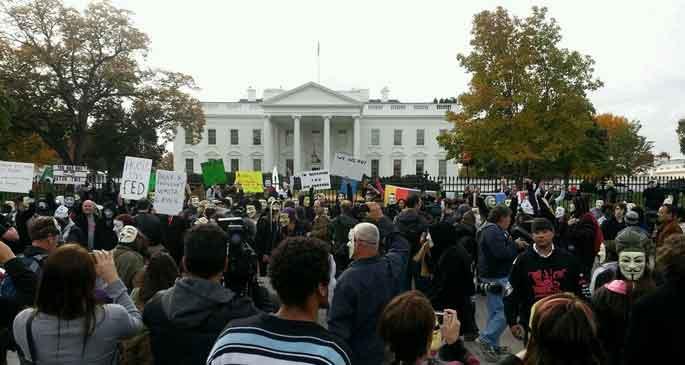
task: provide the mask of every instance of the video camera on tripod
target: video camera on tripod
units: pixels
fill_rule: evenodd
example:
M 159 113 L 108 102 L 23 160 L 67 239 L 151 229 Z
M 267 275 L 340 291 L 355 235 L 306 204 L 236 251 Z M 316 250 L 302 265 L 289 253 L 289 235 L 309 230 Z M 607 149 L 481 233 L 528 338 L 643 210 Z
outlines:
M 237 293 L 239 295 L 246 295 L 251 296 L 251 292 L 252 284 L 257 284 L 257 276 L 258 258 L 248 239 L 247 229 L 242 217 L 228 217 L 226 218 L 218 218 L 217 223 L 228 235 L 227 253 L 228 259 L 228 269 L 224 274 L 225 286 Z

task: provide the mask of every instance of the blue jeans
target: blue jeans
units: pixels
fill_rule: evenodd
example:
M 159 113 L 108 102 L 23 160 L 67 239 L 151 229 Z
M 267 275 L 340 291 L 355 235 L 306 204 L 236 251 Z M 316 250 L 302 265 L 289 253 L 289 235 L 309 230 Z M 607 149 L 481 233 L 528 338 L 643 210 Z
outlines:
M 499 347 L 500 338 L 507 326 L 504 310 L 503 294 L 495 294 L 488 292 L 486 293 L 488 316 L 486 327 L 481 335 L 481 340 L 486 343 L 492 346 Z M 491 283 L 498 282 L 505 288 L 508 282 L 508 277 L 493 279 L 482 278 L 481 281 Z

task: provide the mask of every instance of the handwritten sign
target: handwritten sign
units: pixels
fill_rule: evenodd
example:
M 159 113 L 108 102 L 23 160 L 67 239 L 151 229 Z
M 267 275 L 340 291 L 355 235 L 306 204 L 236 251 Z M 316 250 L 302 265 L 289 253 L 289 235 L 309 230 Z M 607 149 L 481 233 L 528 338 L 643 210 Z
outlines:
M 152 160 L 148 159 L 126 156 L 123 171 L 120 190 L 122 199 L 138 200 L 146 198 L 147 196 L 152 164 Z
M 154 208 L 157 213 L 169 215 L 177 215 L 182 211 L 185 198 L 185 190 L 187 179 L 186 173 L 162 170 L 156 170 L 156 182 L 154 204 Z
M 235 184 L 240 183 L 245 193 L 259 193 L 263 192 L 263 177 L 261 171 L 237 171 L 236 174 Z
M 89 172 L 88 168 L 84 166 L 62 165 L 53 165 L 53 184 L 70 185 L 84 185 L 87 181 L 87 177 Z
M 331 174 L 347 178 L 354 180 L 361 181 L 364 174 L 367 172 L 368 164 L 367 160 L 358 159 L 343 153 L 336 153 L 332 163 Z
M 319 170 L 317 171 L 310 171 L 302 172 L 300 176 L 301 182 L 301 190 L 308 190 L 312 188 L 316 191 L 323 190 L 327 190 L 331 189 L 330 176 L 329 171 L 325 170 Z
M 32 187 L 34 172 L 34 164 L 30 163 L 25 163 L 4 161 L 0 161 L 0 191 L 6 192 L 23 193 L 28 193 Z

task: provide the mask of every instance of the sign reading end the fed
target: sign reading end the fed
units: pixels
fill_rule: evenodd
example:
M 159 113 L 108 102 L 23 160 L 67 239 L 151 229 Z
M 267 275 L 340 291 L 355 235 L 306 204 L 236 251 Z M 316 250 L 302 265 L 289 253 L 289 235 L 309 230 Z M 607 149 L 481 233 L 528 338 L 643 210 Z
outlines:
M 147 197 L 148 189 L 150 178 L 152 164 L 152 160 L 148 159 L 126 156 L 122 177 L 120 191 L 122 199 L 139 200 Z
M 0 161 L 0 191 L 6 192 L 23 193 L 28 193 L 32 188 L 34 168 L 34 164 L 30 163 L 25 163 L 5 161 Z

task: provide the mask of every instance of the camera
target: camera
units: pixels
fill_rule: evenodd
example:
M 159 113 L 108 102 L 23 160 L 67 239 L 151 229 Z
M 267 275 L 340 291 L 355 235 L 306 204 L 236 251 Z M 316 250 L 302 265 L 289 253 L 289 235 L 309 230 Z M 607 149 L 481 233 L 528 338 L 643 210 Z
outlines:
M 257 276 L 258 258 L 256 253 L 249 242 L 247 231 L 242 218 L 238 217 L 228 217 L 226 218 L 218 218 L 217 223 L 228 235 L 227 253 L 228 259 L 228 269 L 224 274 L 225 286 L 240 295 L 251 295 L 252 284 L 256 284 L 257 280 Z

